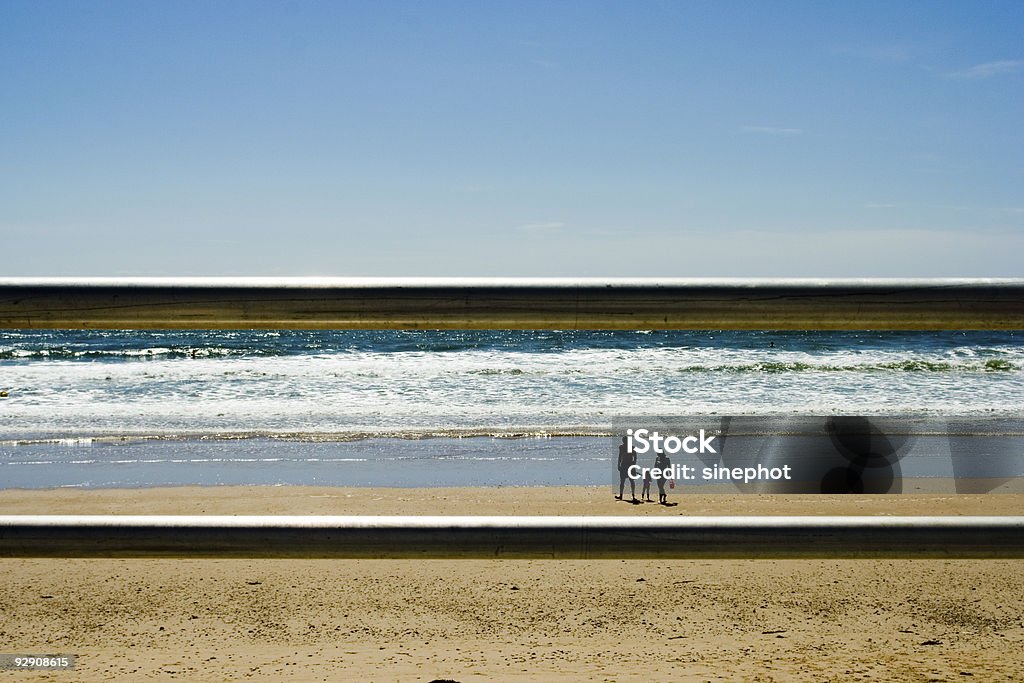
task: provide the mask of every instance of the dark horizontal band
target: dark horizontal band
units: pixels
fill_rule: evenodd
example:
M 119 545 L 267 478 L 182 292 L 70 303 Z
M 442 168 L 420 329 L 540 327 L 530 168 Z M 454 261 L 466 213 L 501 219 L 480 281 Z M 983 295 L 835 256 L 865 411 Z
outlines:
M 377 279 L 270 278 L 82 279 L 17 278 L 0 280 L 0 328 L 105 329 L 546 329 L 913 330 L 1024 329 L 1024 279 L 829 280 L 759 280 Z
M 520 559 L 943 558 L 1024 558 L 1024 517 L 882 517 L 878 516 L 764 517 L 443 517 L 393 516 L 299 517 L 277 516 L 0 516 L 0 557 L 159 558 Z

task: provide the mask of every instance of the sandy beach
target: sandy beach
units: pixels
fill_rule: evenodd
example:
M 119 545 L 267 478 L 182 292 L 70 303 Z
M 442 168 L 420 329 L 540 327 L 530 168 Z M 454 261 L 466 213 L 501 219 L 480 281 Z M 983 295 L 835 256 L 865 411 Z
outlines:
M 1024 561 L 957 561 L 622 561 L 48 560 L 0 559 L 0 636 L 5 654 L 75 654 L 75 672 L 1 673 L 10 680 L 371 680 L 375 681 L 574 680 L 641 681 L 665 676 L 680 680 L 1014 680 L 1024 674 Z M 613 500 L 610 487 L 426 489 L 381 489 L 285 487 L 184 487 L 166 489 L 0 490 L 0 514 L 585 514 L 664 515 L 693 514 L 1018 514 L 1024 507 L 1021 494 L 975 495 L 823 496 L 677 495 L 678 506 L 631 505 Z

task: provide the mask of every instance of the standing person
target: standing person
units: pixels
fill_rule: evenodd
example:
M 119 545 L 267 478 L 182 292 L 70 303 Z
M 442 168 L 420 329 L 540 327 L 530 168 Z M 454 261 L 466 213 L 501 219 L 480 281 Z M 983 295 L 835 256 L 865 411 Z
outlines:
M 619 447 L 617 467 L 620 479 L 619 494 L 615 497 L 618 501 L 623 499 L 624 486 L 627 478 L 630 482 L 632 502 L 637 503 L 638 501 L 635 495 L 635 480 L 629 476 L 629 468 L 637 463 L 636 454 L 630 450 L 627 444 L 627 437 L 623 437 L 622 442 Z
M 659 469 L 659 476 L 655 478 L 657 482 L 659 493 L 659 503 L 664 505 L 668 504 L 665 488 L 665 482 L 670 479 L 666 472 L 671 466 L 670 460 L 664 451 L 659 451 L 655 460 L 654 468 Z
M 650 496 L 651 478 L 650 469 L 645 469 L 642 488 L 641 499 L 646 502 L 653 502 Z

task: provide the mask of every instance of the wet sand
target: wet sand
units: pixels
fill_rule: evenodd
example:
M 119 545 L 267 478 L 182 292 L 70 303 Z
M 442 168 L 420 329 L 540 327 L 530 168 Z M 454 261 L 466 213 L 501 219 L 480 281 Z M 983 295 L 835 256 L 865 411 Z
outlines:
M 376 681 L 485 680 L 826 680 L 1013 680 L 1024 673 L 1024 561 L 847 560 L 637 561 L 161 560 L 0 559 L 0 639 L 5 653 L 75 654 L 78 658 L 75 672 L 0 674 L 15 680 L 372 680 Z M 167 489 L 0 491 L 0 514 L 613 514 L 636 515 L 721 514 L 1020 514 L 1024 508 L 1021 494 L 978 495 L 826 496 L 691 495 L 674 497 L 676 508 L 615 502 L 609 487 L 428 489 L 358 489 L 291 487 L 191 487 Z

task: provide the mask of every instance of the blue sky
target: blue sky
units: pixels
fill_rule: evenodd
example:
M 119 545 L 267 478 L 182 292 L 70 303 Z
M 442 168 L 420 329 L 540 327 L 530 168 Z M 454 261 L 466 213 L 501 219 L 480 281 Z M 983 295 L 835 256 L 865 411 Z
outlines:
M 3 275 L 864 276 L 1024 276 L 1024 5 L 1019 2 L 536 2 L 0 2 L 0 233 Z

